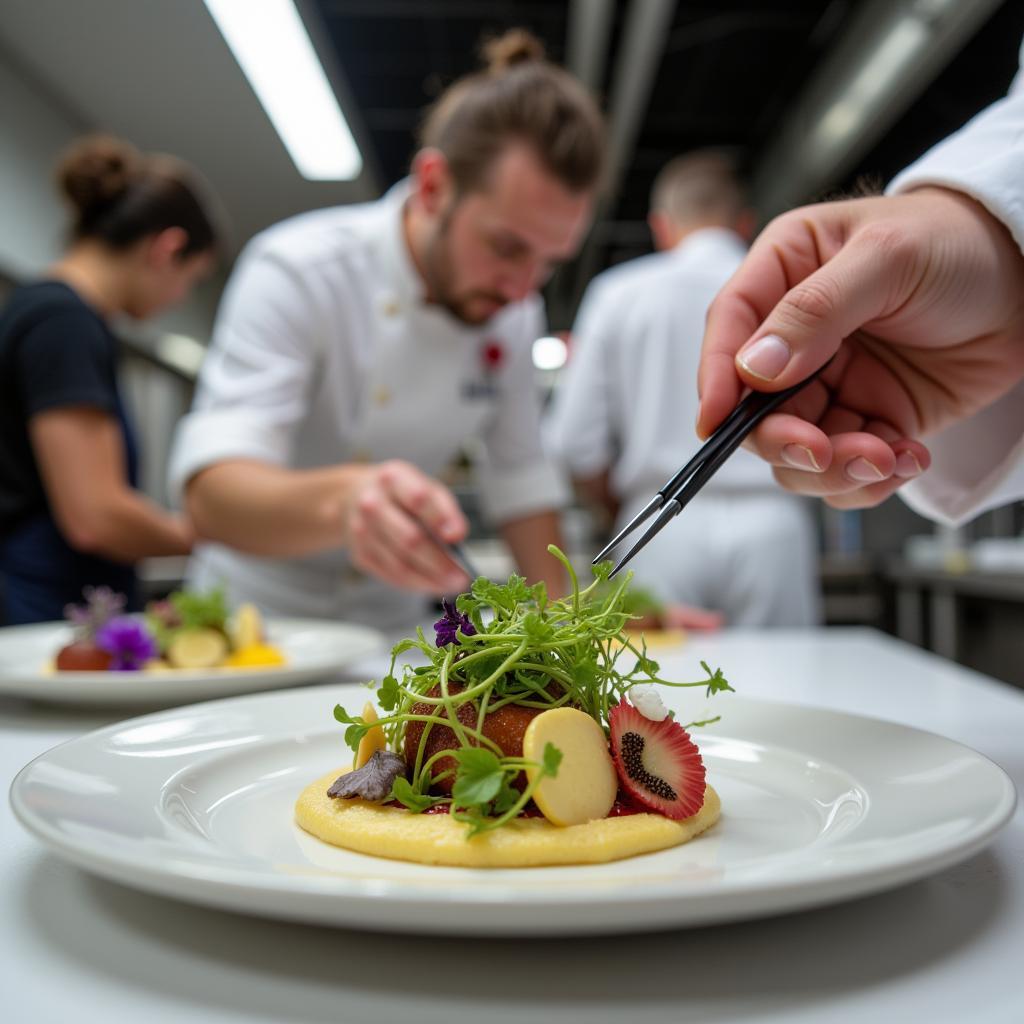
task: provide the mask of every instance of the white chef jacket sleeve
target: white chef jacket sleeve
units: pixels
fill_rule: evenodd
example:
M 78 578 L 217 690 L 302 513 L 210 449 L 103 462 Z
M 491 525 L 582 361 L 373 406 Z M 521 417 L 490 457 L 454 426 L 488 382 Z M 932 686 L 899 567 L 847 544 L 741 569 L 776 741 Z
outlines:
M 575 479 L 587 479 L 610 468 L 615 456 L 612 428 L 611 391 L 608 380 L 610 351 L 603 341 L 614 313 L 602 296 L 608 293 L 596 282 L 589 286 L 584 296 L 572 334 L 571 356 L 562 378 L 544 430 L 544 440 L 549 452 Z
M 532 357 L 532 341 L 544 334 L 545 324 L 540 298 L 524 308 L 519 345 L 510 346 L 509 360 L 496 401 L 495 414 L 488 424 L 483 438 L 485 451 L 478 467 L 481 501 L 484 512 L 493 522 L 501 523 L 544 511 L 559 509 L 568 503 L 569 489 L 565 480 L 544 453 L 540 433 L 540 400 Z
M 926 440 L 934 461 L 930 470 L 898 492 L 916 511 L 937 521 L 959 524 L 987 510 L 1024 497 L 1024 383 L 985 410 Z M 985 110 L 898 175 L 886 190 L 890 195 L 929 185 L 941 186 L 970 195 L 1004 223 L 1019 247 L 1024 251 L 1024 70 L 1016 77 L 1007 96 Z
M 313 303 L 296 268 L 255 242 L 243 253 L 228 285 L 218 313 L 211 346 L 203 366 L 193 409 L 179 424 L 170 459 L 169 484 L 171 496 L 180 497 L 189 479 L 202 469 L 230 458 L 249 458 L 280 465 L 287 464 L 292 451 L 294 435 L 305 414 L 307 398 L 316 369 L 319 345 Z
M 901 488 L 899 493 L 910 507 L 928 518 L 951 525 L 958 525 L 986 511 L 1024 498 L 1024 381 L 1004 398 L 971 417 L 925 440 L 932 455 L 932 465 L 925 474 Z

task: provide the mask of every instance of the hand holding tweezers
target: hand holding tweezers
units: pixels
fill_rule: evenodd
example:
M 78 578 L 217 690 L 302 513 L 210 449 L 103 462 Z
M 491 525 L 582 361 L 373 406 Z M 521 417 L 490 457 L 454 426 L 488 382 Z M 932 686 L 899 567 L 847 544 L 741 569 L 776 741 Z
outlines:
M 743 399 L 692 459 L 664 484 L 651 500 L 593 559 L 594 565 L 656 512 L 660 511 L 655 520 L 616 565 L 610 575 L 614 576 L 675 517 L 708 481 L 762 420 L 816 379 L 829 364 L 831 359 L 813 374 L 793 386 L 775 393 L 752 392 Z

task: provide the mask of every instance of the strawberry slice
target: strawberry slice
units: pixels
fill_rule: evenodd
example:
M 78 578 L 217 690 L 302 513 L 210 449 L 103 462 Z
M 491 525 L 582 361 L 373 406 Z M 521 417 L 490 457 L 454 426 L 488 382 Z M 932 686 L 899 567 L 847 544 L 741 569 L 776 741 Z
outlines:
M 703 805 L 705 790 L 705 769 L 699 751 L 684 728 L 670 718 L 655 722 L 643 716 L 633 705 L 624 700 L 610 710 L 609 719 L 613 759 L 623 789 L 647 809 L 676 820 L 687 818 L 697 813 Z

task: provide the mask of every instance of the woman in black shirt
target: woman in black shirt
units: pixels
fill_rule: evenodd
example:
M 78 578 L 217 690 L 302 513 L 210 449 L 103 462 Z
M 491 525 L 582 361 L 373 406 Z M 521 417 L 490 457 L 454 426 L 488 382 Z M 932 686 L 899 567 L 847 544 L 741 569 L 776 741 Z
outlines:
M 4 601 L 3 618 L 8 624 L 59 619 L 66 603 L 80 599 L 83 586 L 105 584 L 135 600 L 134 562 L 145 556 L 188 554 L 193 531 L 184 519 L 163 510 L 137 491 L 136 447 L 116 383 L 116 342 L 107 321 L 118 313 L 145 319 L 184 299 L 194 284 L 211 270 L 217 243 L 214 225 L 192 170 L 169 156 L 143 155 L 119 140 L 96 136 L 79 142 L 62 160 L 56 178 L 75 210 L 69 248 L 40 281 L 17 289 L 0 314 L 0 572 Z

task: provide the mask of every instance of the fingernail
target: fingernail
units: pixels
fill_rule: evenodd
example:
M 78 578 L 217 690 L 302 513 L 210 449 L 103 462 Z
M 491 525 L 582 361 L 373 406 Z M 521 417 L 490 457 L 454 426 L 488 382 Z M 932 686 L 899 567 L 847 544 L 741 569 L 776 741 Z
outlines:
M 709 439 L 709 432 L 700 430 L 701 417 L 699 414 L 695 426 L 695 428 L 697 439 L 703 442 Z
M 906 451 L 899 454 L 896 459 L 894 474 L 898 477 L 903 478 L 911 478 L 919 475 L 922 471 L 922 467 L 914 455 L 910 451 Z
M 738 357 L 740 364 L 751 374 L 761 379 L 773 381 L 787 366 L 791 356 L 790 348 L 784 340 L 774 335 L 766 335 L 750 344 L 741 351 Z
M 807 447 L 795 444 L 787 444 L 781 451 L 782 460 L 789 466 L 797 469 L 818 472 L 823 472 L 814 456 L 813 452 Z
M 845 473 L 850 480 L 860 483 L 876 483 L 887 478 L 874 464 L 862 457 L 857 457 L 845 465 Z

